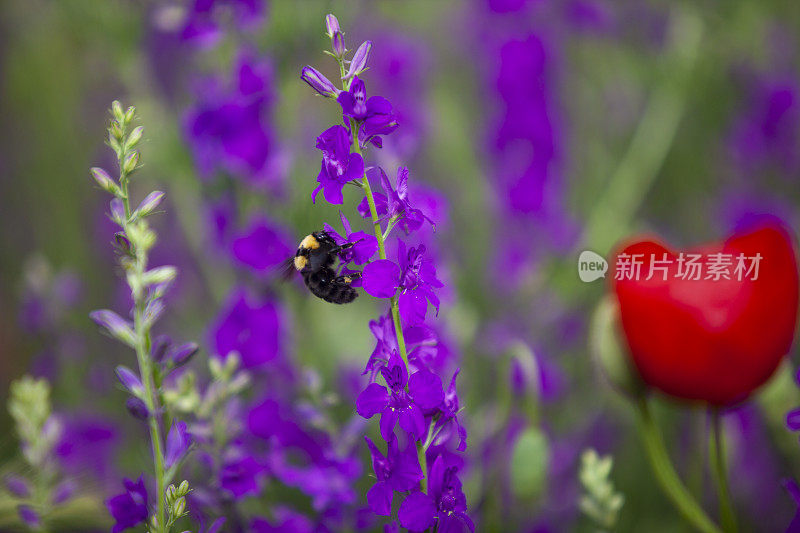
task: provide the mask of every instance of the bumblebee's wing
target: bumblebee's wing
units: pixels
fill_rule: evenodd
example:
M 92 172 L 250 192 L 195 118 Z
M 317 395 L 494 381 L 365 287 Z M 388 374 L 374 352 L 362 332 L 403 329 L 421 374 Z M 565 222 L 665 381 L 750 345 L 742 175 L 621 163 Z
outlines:
M 294 265 L 295 256 L 291 256 L 274 267 L 274 269 L 270 277 L 282 282 L 290 281 L 296 273 L 296 269 Z

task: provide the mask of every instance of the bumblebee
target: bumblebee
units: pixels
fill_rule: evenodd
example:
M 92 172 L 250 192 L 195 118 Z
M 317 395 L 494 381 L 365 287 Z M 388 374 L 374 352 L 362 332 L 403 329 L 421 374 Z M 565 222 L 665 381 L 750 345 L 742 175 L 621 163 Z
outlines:
M 350 284 L 361 276 L 357 272 L 346 275 L 337 275 L 333 268 L 338 253 L 353 246 L 353 242 L 339 246 L 328 233 L 323 231 L 317 231 L 305 237 L 300 243 L 293 259 L 294 268 L 302 275 L 306 286 L 312 294 L 330 303 L 343 304 L 349 303 L 356 299 L 358 294 L 355 288 Z

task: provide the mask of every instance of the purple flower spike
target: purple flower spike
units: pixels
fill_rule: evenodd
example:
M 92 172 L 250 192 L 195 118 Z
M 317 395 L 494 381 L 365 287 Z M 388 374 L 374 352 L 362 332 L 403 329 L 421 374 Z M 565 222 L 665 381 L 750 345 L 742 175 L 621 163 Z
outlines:
M 367 265 L 363 270 L 362 279 L 364 290 L 369 294 L 378 298 L 390 298 L 394 296 L 398 288 L 401 271 L 400 267 L 393 262 L 385 259 L 379 259 Z
M 307 66 L 302 69 L 301 79 L 321 95 L 330 98 L 337 97 L 341 92 L 333 83 L 317 70 L 311 66 Z
M 372 45 L 372 41 L 366 41 L 360 45 L 351 61 L 349 69 L 346 75 L 341 79 L 348 80 L 359 74 L 365 70 L 369 55 Z
M 165 464 L 166 468 L 170 468 L 184 457 L 188 451 L 191 441 L 191 436 L 188 434 L 185 422 L 178 422 L 173 424 L 167 437 L 165 459 Z
M 117 377 L 122 384 L 129 392 L 135 396 L 141 396 L 144 392 L 143 384 L 137 375 L 127 367 L 120 365 L 115 370 Z
M 113 497 L 106 502 L 107 507 L 115 522 L 115 524 L 112 529 L 112 533 L 120 533 L 126 529 L 137 525 L 148 520 L 148 509 L 147 505 L 148 495 L 144 483 L 143 475 L 135 482 L 128 479 L 123 480 L 125 492 Z
M 323 158 L 320 172 L 317 179 L 319 185 L 313 192 L 311 201 L 315 201 L 318 191 L 323 190 L 325 199 L 332 204 L 343 204 L 342 188 L 350 181 L 361 179 L 364 173 L 364 164 L 362 156 L 357 153 L 350 153 L 350 136 L 347 130 L 342 126 L 333 126 L 321 134 L 317 139 L 317 148 L 323 151 Z
M 4 477 L 5 486 L 10 493 L 19 498 L 25 499 L 31 496 L 31 492 L 29 482 L 25 478 L 12 474 L 10 474 Z

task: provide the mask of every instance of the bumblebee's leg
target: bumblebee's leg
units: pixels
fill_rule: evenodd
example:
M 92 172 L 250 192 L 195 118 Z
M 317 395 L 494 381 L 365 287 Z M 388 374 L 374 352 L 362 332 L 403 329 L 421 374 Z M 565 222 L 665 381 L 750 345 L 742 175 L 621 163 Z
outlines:
M 352 281 L 356 280 L 361 278 L 361 272 L 354 272 L 346 275 L 339 276 L 334 279 L 334 283 L 339 284 L 343 284 L 348 285 L 352 283 Z

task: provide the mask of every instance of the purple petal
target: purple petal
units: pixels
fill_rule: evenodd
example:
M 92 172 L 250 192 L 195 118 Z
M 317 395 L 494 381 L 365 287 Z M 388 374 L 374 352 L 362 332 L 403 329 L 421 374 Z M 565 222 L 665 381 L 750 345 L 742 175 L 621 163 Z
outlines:
M 143 384 L 137 375 L 127 367 L 120 365 L 115 370 L 117 377 L 124 387 L 132 394 L 139 396 L 143 395 L 144 389 Z
M 378 250 L 378 242 L 376 237 L 365 232 L 360 231 L 350 234 L 348 240 L 355 243 L 353 247 L 354 255 L 354 262 L 359 265 L 366 263 L 373 257 Z
M 401 271 L 399 266 L 393 262 L 385 259 L 380 259 L 365 266 L 363 272 L 362 277 L 364 290 L 369 294 L 375 297 L 382 298 L 391 298 L 396 292 Z
M 367 493 L 367 501 L 370 508 L 375 514 L 386 516 L 390 516 L 391 512 L 391 508 L 394 491 L 392 489 L 386 482 L 379 481 L 372 486 Z
M 404 500 L 399 509 L 398 516 L 401 526 L 413 531 L 423 531 L 433 526 L 435 517 L 436 509 L 434 501 L 428 495 L 421 492 L 413 492 Z
M 424 323 L 425 318 L 427 311 L 428 303 L 425 297 L 420 290 L 414 290 L 406 291 L 401 294 L 398 299 L 399 310 L 403 324 L 410 326 L 415 326 Z
M 423 409 L 432 409 L 439 406 L 442 402 L 444 398 L 444 393 L 441 378 L 435 374 L 426 370 L 422 370 L 411 375 L 408 386 L 411 395 L 415 403 Z
M 165 458 L 166 468 L 170 468 L 176 463 L 181 460 L 188 450 L 191 441 L 187 431 L 185 422 L 178 422 L 173 424 L 167 437 Z
M 419 407 L 415 404 L 411 404 L 399 410 L 399 421 L 401 428 L 405 430 L 414 440 L 422 440 L 427 434 L 424 417 Z
M 389 400 L 389 393 L 385 387 L 376 383 L 370 383 L 359 395 L 356 402 L 356 410 L 359 415 L 365 418 L 370 418 L 385 408 Z
M 357 180 L 363 178 L 364 174 L 364 162 L 362 156 L 356 152 L 349 155 L 347 170 L 342 179 L 345 182 L 353 180 Z
M 398 418 L 397 412 L 391 408 L 387 408 L 382 411 L 379 425 L 382 438 L 387 442 L 392 440 L 394 427 L 396 426 Z

